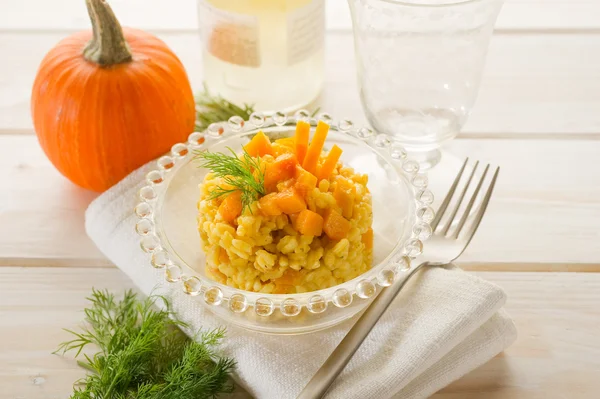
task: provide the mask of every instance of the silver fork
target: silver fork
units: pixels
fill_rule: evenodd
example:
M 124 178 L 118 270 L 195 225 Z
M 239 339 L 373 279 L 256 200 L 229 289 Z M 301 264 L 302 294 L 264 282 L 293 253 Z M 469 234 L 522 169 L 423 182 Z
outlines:
M 468 157 L 464 162 L 431 224 L 433 235 L 427 243 L 427 261 L 416 266 L 402 281 L 382 290 L 321 367 L 306 386 L 297 399 L 314 399 L 323 397 L 335 379 L 342 371 L 372 329 L 397 295 L 416 272 L 424 267 L 439 267 L 448 265 L 457 259 L 465 250 L 475 234 L 489 203 L 500 169 L 496 169 L 478 209 L 471 215 L 490 167 L 489 163 L 485 168 L 459 219 L 457 217 L 480 162 L 476 162 L 457 198 L 450 207 L 468 163 Z M 447 221 L 442 225 L 442 219 L 449 214 Z M 469 220 L 469 227 L 465 228 Z M 458 220 L 457 224 L 453 223 Z

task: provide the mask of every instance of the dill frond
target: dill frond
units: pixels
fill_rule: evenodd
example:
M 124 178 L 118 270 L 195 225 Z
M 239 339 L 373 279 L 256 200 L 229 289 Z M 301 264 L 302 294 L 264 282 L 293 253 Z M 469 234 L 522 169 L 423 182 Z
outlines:
M 84 347 L 92 344 L 100 350 L 92 356 L 86 354 L 77 362 L 89 371 L 88 375 L 75 383 L 72 399 L 113 398 L 118 399 L 211 398 L 222 392 L 231 392 L 232 386 L 229 376 L 235 364 L 233 360 L 216 356 L 214 349 L 224 337 L 224 330 L 199 332 L 193 341 L 179 329 L 188 325 L 176 319 L 166 298 L 159 296 L 151 296 L 140 302 L 132 291 L 127 291 L 122 300 L 116 301 L 113 295 L 106 291 L 93 290 L 89 299 L 91 306 L 85 309 L 87 326 L 79 333 L 67 330 L 76 338 L 60 345 L 57 352 L 77 351 L 75 357 L 79 356 Z M 158 300 L 166 306 L 166 310 L 159 310 L 155 305 Z
M 253 105 L 244 104 L 242 108 L 228 101 L 217 95 L 212 95 L 204 84 L 204 90 L 195 97 L 196 105 L 196 118 L 195 131 L 204 131 L 210 124 L 220 122 L 226 121 L 233 116 L 240 116 L 246 121 L 254 111 Z
M 261 167 L 261 161 L 259 156 L 255 158 L 251 156 L 244 150 L 240 158 L 231 148 L 227 147 L 231 155 L 220 153 L 205 151 L 199 151 L 195 153 L 195 158 L 200 161 L 199 166 L 208 169 L 218 177 L 223 178 L 226 187 L 218 186 L 211 192 L 208 198 L 210 200 L 225 196 L 237 191 L 241 191 L 241 198 L 243 209 L 249 208 L 251 204 L 265 194 L 264 179 L 264 171 Z

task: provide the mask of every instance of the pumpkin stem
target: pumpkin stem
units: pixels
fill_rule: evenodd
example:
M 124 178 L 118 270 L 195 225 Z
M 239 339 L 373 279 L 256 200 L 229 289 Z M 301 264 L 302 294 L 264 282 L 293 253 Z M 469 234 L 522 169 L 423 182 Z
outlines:
M 132 54 L 126 41 L 120 24 L 106 0 L 86 0 L 87 9 L 91 20 L 93 31 L 93 37 L 88 43 L 83 51 L 84 58 L 89 61 L 104 67 L 127 62 L 132 61 Z

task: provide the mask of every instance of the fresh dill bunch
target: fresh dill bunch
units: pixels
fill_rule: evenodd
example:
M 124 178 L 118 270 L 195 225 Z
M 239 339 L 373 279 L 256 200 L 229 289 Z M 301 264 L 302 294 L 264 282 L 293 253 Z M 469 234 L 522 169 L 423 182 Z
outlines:
M 195 97 L 196 105 L 196 118 L 195 131 L 204 131 L 210 124 L 220 122 L 226 121 L 233 116 L 239 116 L 248 121 L 250 116 L 254 111 L 253 105 L 244 104 L 243 108 L 228 101 L 217 95 L 212 95 L 204 84 L 204 90 Z
M 244 149 L 241 158 L 231 148 L 227 147 L 232 155 L 207 151 L 196 151 L 195 158 L 201 161 L 199 166 L 210 170 L 218 177 L 223 178 L 226 187 L 218 186 L 211 192 L 208 198 L 210 200 L 225 196 L 237 191 L 241 191 L 241 201 L 244 209 L 249 208 L 252 203 L 257 200 L 266 193 L 264 185 L 264 171 L 260 164 L 261 160 L 260 157 L 253 158 Z
M 196 116 L 195 131 L 204 131 L 210 124 L 227 121 L 233 116 L 239 116 L 248 121 L 250 116 L 255 110 L 253 105 L 245 104 L 241 107 L 233 103 L 226 100 L 218 95 L 213 95 L 208 89 L 205 83 L 203 85 L 203 91 L 195 96 L 196 110 Z M 318 106 L 310 116 L 315 117 L 320 110 Z
M 229 376 L 235 364 L 231 359 L 218 357 L 213 349 L 224 338 L 224 330 L 220 329 L 200 333 L 192 340 L 179 329 L 190 327 L 176 318 L 167 299 L 161 296 L 153 295 L 140 302 L 132 291 L 127 291 L 122 300 L 117 301 L 113 295 L 106 291 L 93 290 L 90 298 L 91 306 L 85 309 L 86 326 L 79 333 L 68 330 L 76 338 L 61 344 L 56 352 L 65 353 L 76 349 L 76 358 L 87 345 L 94 344 L 100 351 L 92 356 L 84 354 L 85 360 L 79 360 L 78 364 L 91 372 L 76 383 L 71 399 L 181 399 L 214 398 L 218 393 L 232 392 L 233 386 Z M 165 305 L 165 310 L 156 309 L 157 300 Z

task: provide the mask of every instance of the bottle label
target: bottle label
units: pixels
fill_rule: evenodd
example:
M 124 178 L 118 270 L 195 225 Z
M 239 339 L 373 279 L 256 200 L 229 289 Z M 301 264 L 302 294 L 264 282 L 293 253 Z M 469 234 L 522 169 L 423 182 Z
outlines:
M 287 14 L 288 65 L 293 65 L 306 59 L 321 49 L 324 45 L 325 15 L 325 5 L 324 0 L 313 0 L 307 5 L 299 8 Z
M 199 18 L 201 34 L 206 51 L 222 61 L 248 67 L 259 67 L 261 63 L 259 47 L 258 17 L 219 9 L 211 5 L 206 0 L 199 0 Z

